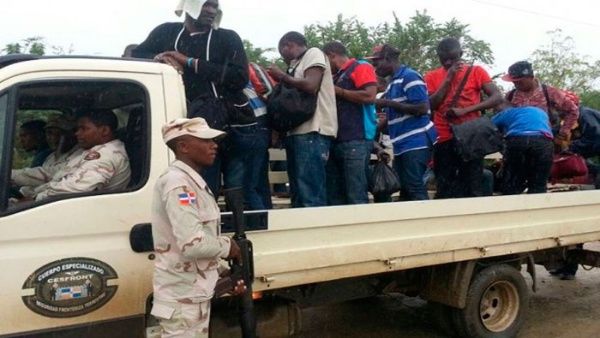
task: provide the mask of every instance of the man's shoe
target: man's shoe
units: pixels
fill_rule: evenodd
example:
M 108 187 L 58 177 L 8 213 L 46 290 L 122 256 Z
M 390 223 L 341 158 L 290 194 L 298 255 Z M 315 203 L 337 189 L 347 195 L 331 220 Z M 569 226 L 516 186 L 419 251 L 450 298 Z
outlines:
M 575 280 L 575 275 L 573 274 L 561 274 L 563 275 L 559 278 L 562 280 L 569 280 L 567 281 Z
M 555 276 L 559 276 L 559 277 L 563 275 L 563 269 L 561 268 L 553 270 L 549 270 L 547 271 L 551 274 L 549 275 Z

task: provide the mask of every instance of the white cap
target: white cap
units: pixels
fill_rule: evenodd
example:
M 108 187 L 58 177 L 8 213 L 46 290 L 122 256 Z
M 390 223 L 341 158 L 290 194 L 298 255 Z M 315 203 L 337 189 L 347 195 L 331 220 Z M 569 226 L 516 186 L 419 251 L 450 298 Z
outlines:
M 192 18 L 197 19 L 200 15 L 203 6 L 208 0 L 180 0 L 175 10 L 175 14 L 180 17 L 184 12 L 190 15 Z M 222 12 L 219 8 L 217 14 L 213 22 L 212 29 L 218 29 L 222 18 Z
M 163 139 L 165 143 L 180 136 L 186 135 L 190 135 L 200 139 L 206 139 L 208 140 L 217 138 L 226 134 L 225 132 L 215 129 L 210 128 L 204 119 L 199 117 L 190 119 L 186 118 L 179 118 L 166 124 L 162 128 Z

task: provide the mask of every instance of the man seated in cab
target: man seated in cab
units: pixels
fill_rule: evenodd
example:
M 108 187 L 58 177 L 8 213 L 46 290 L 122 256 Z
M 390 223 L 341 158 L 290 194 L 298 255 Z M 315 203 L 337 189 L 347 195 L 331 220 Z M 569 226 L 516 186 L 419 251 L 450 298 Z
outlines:
M 118 127 L 118 120 L 115 114 L 109 110 L 88 110 L 78 115 L 76 136 L 78 144 L 83 150 L 79 155 L 71 158 L 65 166 L 55 174 L 49 182 L 36 188 L 34 194 L 36 202 L 52 196 L 70 193 L 81 193 L 99 190 L 104 191 L 118 191 L 126 188 L 130 180 L 131 174 L 129 160 L 125 148 L 124 143 L 116 138 L 115 132 Z
M 82 149 L 77 146 L 77 140 L 75 136 L 76 122 L 75 120 L 65 116 L 54 116 L 47 121 L 45 128 L 46 140 L 49 146 L 53 151 L 45 160 L 42 165 L 37 167 L 12 170 L 11 175 L 11 184 L 16 187 L 20 187 L 21 194 L 27 196 L 29 191 L 30 198 L 34 188 L 50 181 L 54 175 L 66 165 L 70 159 L 77 156 L 81 153 Z

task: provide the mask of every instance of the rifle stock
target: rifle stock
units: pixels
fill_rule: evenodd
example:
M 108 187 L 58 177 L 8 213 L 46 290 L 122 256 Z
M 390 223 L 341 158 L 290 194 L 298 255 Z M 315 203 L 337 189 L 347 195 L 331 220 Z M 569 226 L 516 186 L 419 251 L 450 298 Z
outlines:
M 235 234 L 233 238 L 237 243 L 241 251 L 241 261 L 232 261 L 231 266 L 231 270 L 233 281 L 237 275 L 242 277 L 246 286 L 246 292 L 240 296 L 239 304 L 240 306 L 240 320 L 242 335 L 243 338 L 256 338 L 256 317 L 254 311 L 254 306 L 252 296 L 252 284 L 254 277 L 253 254 L 252 243 L 246 238 L 243 210 L 243 190 L 240 188 L 232 188 L 223 191 L 226 203 L 228 209 L 232 211 L 235 230 Z

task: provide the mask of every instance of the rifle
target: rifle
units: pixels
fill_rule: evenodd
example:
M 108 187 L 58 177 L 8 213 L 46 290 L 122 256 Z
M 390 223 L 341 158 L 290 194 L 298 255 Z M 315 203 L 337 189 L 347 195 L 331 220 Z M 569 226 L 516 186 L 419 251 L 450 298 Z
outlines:
M 252 295 L 252 284 L 254 277 L 253 254 L 252 243 L 246 238 L 243 210 L 243 189 L 239 188 L 226 189 L 223 191 L 226 203 L 228 209 L 232 211 L 235 230 L 235 234 L 233 238 L 237 243 L 241 250 L 241 261 L 233 261 L 230 263 L 233 280 L 238 280 L 237 276 L 241 276 L 244 281 L 246 288 L 246 292 L 240 296 L 239 303 L 239 312 L 242 335 L 243 338 L 256 338 L 256 319 Z

